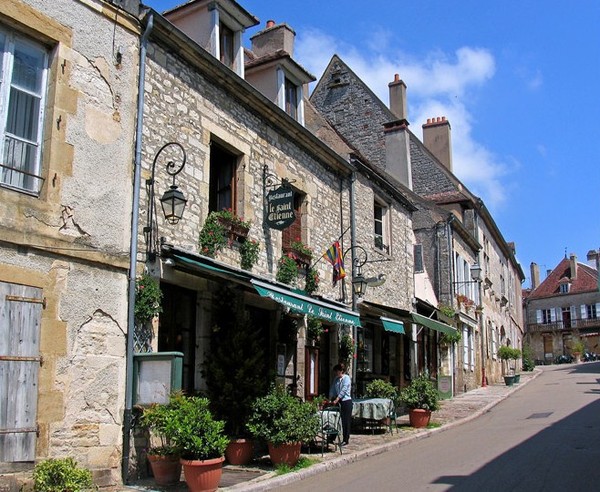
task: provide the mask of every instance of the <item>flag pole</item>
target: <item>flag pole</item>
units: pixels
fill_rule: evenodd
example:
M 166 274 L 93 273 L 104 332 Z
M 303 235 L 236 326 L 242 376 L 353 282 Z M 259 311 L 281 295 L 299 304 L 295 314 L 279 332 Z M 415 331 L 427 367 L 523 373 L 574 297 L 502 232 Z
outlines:
M 327 248 L 323 254 L 311 265 L 310 265 L 309 269 L 311 269 L 315 267 L 323 258 L 327 253 L 328 249 Z M 346 233 L 350 230 L 350 226 L 348 226 L 343 232 L 334 242 L 339 241 L 341 240 Z

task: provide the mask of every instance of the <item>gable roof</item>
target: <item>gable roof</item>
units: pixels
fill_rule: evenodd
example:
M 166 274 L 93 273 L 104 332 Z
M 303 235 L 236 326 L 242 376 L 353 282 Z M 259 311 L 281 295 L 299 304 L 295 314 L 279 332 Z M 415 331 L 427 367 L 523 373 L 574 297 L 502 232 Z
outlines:
M 533 299 L 560 295 L 560 284 L 564 283 L 565 279 L 570 282 L 571 286 L 569 290 L 569 294 L 573 294 L 596 291 L 598 287 L 598 271 L 583 263 L 577 262 L 577 275 L 575 279 L 571 279 L 571 261 L 565 257 L 550 273 L 540 285 L 529 294 L 528 299 Z

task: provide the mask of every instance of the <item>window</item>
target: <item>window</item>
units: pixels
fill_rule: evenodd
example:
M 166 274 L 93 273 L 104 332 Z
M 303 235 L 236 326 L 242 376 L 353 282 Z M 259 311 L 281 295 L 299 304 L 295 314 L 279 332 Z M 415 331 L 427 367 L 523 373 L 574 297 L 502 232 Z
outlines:
M 0 129 L 1 133 L 0 148 L 0 184 L 6 186 L 35 194 L 39 193 L 42 184 L 41 169 L 41 148 L 46 86 L 48 58 L 46 50 L 36 44 L 0 27 Z
M 231 209 L 235 211 L 235 192 L 237 157 L 214 142 L 211 142 L 210 159 L 209 207 L 209 211 L 219 211 L 225 209 Z
M 465 370 L 469 370 L 473 371 L 475 367 L 474 349 L 473 330 L 467 325 L 463 323 L 463 331 L 462 335 L 463 345 L 463 367 Z
M 292 242 L 299 241 L 304 241 L 305 236 L 304 231 L 305 223 L 303 210 L 305 198 L 304 194 L 295 190 L 294 197 L 294 204 L 295 220 L 290 227 L 283 230 L 282 235 L 282 248 L 285 249 L 291 246 Z
M 296 120 L 298 120 L 298 88 L 291 80 L 286 77 L 285 80 L 285 110 L 290 116 Z
M 231 68 L 233 68 L 235 58 L 234 43 L 234 32 L 229 28 L 222 23 L 221 23 L 219 27 L 220 45 L 220 61 L 225 65 Z
M 415 244 L 414 247 L 414 271 L 415 273 L 419 273 L 424 272 L 423 257 L 423 249 L 421 244 Z
M 591 304 L 585 306 L 586 316 L 587 319 L 596 319 L 597 317 L 597 304 Z
M 388 217 L 388 208 L 378 201 L 374 201 L 374 243 L 375 247 L 389 254 Z
M 559 287 L 560 291 L 560 293 L 568 293 L 570 285 L 569 282 L 562 282 Z
M 551 309 L 543 309 L 541 310 L 542 318 L 542 323 L 545 324 L 549 324 L 553 322 L 554 320 L 554 311 Z
M 357 370 L 364 373 L 369 373 L 373 372 L 374 359 L 373 354 L 373 330 L 372 326 L 367 326 L 358 331 Z

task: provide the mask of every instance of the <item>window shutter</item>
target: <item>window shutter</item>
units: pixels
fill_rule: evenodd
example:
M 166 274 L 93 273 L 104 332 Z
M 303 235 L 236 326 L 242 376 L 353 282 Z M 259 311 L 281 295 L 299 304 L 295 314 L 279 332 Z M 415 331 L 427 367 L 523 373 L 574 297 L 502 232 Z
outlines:
M 586 305 L 581 305 L 581 319 L 587 319 L 587 310 Z
M 599 318 L 600 316 L 600 302 L 598 303 L 596 303 L 596 318 Z
M 542 315 L 542 310 L 538 309 L 536 311 L 536 321 L 539 325 L 540 324 L 543 322 Z
M 555 310 L 556 313 L 555 316 L 553 320 L 554 321 L 562 320 L 562 308 L 559 307 L 555 308 Z
M 571 307 L 570 305 L 570 311 L 571 321 L 574 323 L 577 316 L 576 310 L 576 306 L 572 305 Z

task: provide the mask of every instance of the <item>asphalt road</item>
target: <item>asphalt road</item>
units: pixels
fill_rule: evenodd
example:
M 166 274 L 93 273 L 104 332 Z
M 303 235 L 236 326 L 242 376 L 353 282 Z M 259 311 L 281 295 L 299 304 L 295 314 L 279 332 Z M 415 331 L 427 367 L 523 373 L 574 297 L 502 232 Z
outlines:
M 544 373 L 478 419 L 406 445 L 401 448 L 357 462 L 333 471 L 313 476 L 280 489 L 288 491 L 318 490 L 323 491 L 441 491 L 445 490 L 486 492 L 491 491 L 600 491 L 600 362 L 543 367 Z

